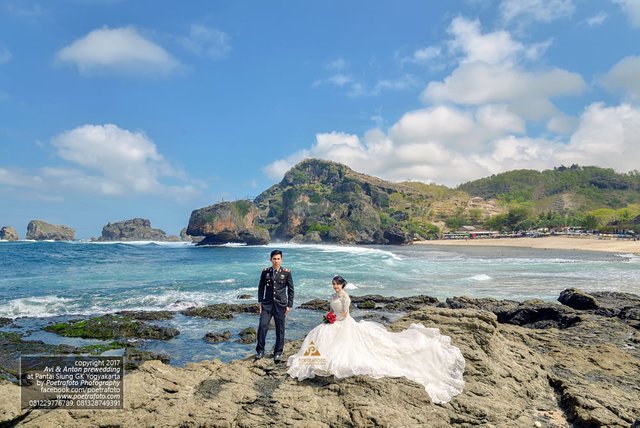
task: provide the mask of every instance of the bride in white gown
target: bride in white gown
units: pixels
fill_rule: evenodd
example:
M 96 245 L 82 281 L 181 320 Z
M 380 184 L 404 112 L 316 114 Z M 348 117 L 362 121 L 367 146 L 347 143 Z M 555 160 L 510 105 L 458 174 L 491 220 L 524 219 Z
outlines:
M 357 375 L 368 375 L 375 378 L 390 377 L 405 377 L 424 386 L 432 401 L 436 403 L 447 403 L 452 397 L 461 393 L 464 387 L 463 376 L 465 361 L 459 349 L 451 344 L 450 337 L 441 335 L 437 328 L 427 328 L 421 324 L 413 324 L 407 329 L 400 332 L 389 332 L 381 324 L 368 321 L 355 321 L 349 314 L 350 298 L 343 289 L 347 282 L 342 277 L 337 276 L 331 281 L 335 292 L 331 299 L 331 311 L 338 317 L 334 323 L 322 323 L 308 333 L 299 351 L 294 355 L 289 357 L 287 363 L 289 375 L 300 380 L 317 376 L 333 376 L 341 378 Z

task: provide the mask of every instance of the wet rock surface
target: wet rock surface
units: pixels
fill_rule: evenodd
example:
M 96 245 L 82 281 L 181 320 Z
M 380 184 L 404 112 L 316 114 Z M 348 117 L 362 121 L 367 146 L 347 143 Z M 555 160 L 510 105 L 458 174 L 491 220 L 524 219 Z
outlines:
M 208 333 L 204 336 L 204 340 L 210 343 L 217 343 L 222 342 L 229 341 L 231 337 L 230 331 L 225 331 L 221 333 L 213 332 Z
M 134 317 L 114 314 L 101 316 L 87 319 L 52 324 L 45 327 L 44 330 L 68 337 L 75 337 L 111 340 L 122 338 L 133 338 L 166 340 L 179 335 L 179 331 L 175 328 L 158 326 L 140 321 Z
M 181 311 L 182 315 L 222 320 L 227 319 L 232 319 L 234 314 L 249 313 L 258 313 L 259 309 L 257 304 L 229 304 L 224 303 L 220 304 L 214 304 L 198 307 L 191 308 Z

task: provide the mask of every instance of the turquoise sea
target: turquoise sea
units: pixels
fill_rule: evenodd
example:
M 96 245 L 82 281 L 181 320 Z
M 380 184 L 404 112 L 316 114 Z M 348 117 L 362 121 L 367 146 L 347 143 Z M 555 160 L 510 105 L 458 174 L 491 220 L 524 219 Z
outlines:
M 487 247 L 438 247 L 426 245 L 376 247 L 284 244 L 252 247 L 240 246 L 198 247 L 182 243 L 147 243 L 35 242 L 0 242 L 0 317 L 14 318 L 14 323 L 2 329 L 22 332 L 35 339 L 51 343 L 87 344 L 99 342 L 94 340 L 62 338 L 38 329 L 50 322 L 124 310 L 179 310 L 189 307 L 223 302 L 236 303 L 257 302 L 253 300 L 237 300 L 239 294 L 256 295 L 259 271 L 269 265 L 269 252 L 277 247 L 285 253 L 283 265 L 292 269 L 295 283 L 295 305 L 314 298 L 328 298 L 332 292 L 330 285 L 331 277 L 339 273 L 349 281 L 348 292 L 353 295 L 376 294 L 390 296 L 429 295 L 442 299 L 461 295 L 521 300 L 536 298 L 553 301 L 564 288 L 575 287 L 590 291 L 612 290 L 640 294 L 640 256 L 593 252 Z M 202 338 L 207 332 L 229 330 L 236 335 L 243 327 L 257 326 L 257 315 L 238 315 L 231 321 L 217 321 L 177 315 L 174 320 L 161 322 L 178 328 L 182 334 L 169 341 L 146 341 L 143 348 L 170 353 L 174 365 L 219 357 L 225 361 L 249 355 L 254 346 L 235 343 L 208 344 Z M 320 321 L 322 313 L 297 309 L 290 314 L 287 326 L 287 339 L 298 339 Z M 273 343 L 273 331 L 268 338 Z

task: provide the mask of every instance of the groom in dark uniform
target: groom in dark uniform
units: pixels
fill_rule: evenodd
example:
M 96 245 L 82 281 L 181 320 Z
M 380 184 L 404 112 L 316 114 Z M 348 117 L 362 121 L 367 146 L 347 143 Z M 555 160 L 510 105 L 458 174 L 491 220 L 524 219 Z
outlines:
M 291 270 L 281 266 L 282 258 L 282 252 L 279 250 L 273 250 L 270 255 L 270 260 L 273 266 L 263 269 L 261 275 L 258 288 L 258 297 L 260 318 L 257 336 L 256 359 L 264 358 L 265 342 L 266 336 L 271 318 L 274 318 L 276 330 L 276 341 L 274 351 L 274 361 L 277 363 L 281 361 L 284 344 L 285 330 L 285 318 L 293 307 L 294 287 Z

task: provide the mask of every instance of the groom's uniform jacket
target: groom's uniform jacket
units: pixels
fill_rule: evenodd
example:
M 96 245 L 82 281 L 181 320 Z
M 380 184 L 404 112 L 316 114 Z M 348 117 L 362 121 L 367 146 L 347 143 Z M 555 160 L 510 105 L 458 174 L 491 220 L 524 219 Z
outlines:
M 294 292 L 294 288 L 291 270 L 281 266 L 275 273 L 273 267 L 269 267 L 262 270 L 258 288 L 258 299 L 259 303 L 275 303 L 284 306 L 293 307 Z

